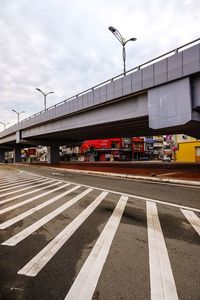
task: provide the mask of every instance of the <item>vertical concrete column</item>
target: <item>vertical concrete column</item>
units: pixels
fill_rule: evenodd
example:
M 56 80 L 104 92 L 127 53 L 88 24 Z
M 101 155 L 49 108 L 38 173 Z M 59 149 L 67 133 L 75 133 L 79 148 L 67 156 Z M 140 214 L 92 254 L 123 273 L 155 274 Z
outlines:
M 21 162 L 21 147 L 17 146 L 14 148 L 14 163 L 19 162 Z
M 53 146 L 48 146 L 47 149 L 47 160 L 48 164 L 57 163 L 59 163 L 60 158 L 59 151 L 59 145 L 51 145 Z
M 1 149 L 0 150 L 0 162 L 3 162 L 5 158 L 5 150 Z

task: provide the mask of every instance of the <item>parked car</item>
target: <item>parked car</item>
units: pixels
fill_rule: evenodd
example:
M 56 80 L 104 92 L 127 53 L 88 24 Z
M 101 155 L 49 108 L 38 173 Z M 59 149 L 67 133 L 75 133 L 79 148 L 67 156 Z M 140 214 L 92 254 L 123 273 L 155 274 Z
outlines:
M 151 159 L 148 157 L 142 157 L 138 160 L 143 161 L 147 161 Z
M 162 162 L 171 162 L 171 157 L 166 155 L 164 155 L 162 159 Z

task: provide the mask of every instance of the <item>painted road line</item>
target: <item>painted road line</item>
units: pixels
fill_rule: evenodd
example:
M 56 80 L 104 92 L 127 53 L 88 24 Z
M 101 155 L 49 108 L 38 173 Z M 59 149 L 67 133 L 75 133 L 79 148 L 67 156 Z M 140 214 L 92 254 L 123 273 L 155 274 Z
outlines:
M 27 186 L 27 187 L 17 190 L 3 194 L 0 195 L 0 199 L 5 196 L 9 196 L 9 195 L 21 192 L 32 188 L 37 187 L 37 183 L 40 182 L 44 182 L 44 183 L 48 180 L 44 179 L 41 179 L 36 181 L 34 180 L 36 182 L 32 182 L 27 184 L 23 184 L 19 186 L 14 187 L 17 188 L 19 187 L 28 185 L 30 186 Z M 36 185 L 30 185 L 31 184 L 33 183 Z
M 64 174 L 58 173 L 52 173 L 52 175 L 54 175 L 64 177 Z
M 92 189 L 88 189 L 86 190 L 77 196 L 68 201 L 55 210 L 26 228 L 8 240 L 2 243 L 2 245 L 13 246 L 15 245 L 27 237 L 41 227 L 60 214 L 65 210 L 74 204 L 90 192 L 92 191 Z M 74 190 L 79 188 L 81 186 L 77 186 L 73 188 L 75 189 Z
M 61 183 L 55 180 L 52 180 L 50 181 L 46 183 L 47 182 L 42 182 L 42 183 L 37 185 L 38 188 L 40 186 L 46 184 L 44 187 L 38 189 L 34 189 L 30 191 L 23 194 L 18 195 L 4 200 L 0 201 L 0 205 L 4 204 L 17 199 L 30 194 L 35 193 L 44 189 L 48 188 L 49 186 L 48 184 L 52 183 L 56 181 L 56 184 L 60 184 Z
M 158 215 L 156 204 L 151 202 L 147 202 L 147 218 L 148 236 L 149 258 L 150 274 L 151 296 L 151 300 L 177 300 L 178 298 L 176 287 L 172 271 L 168 254 Z
M 19 178 L 21 179 L 16 179 L 13 181 L 7 182 L 3 184 L 0 184 L 0 189 L 2 189 L 6 187 L 8 187 L 12 185 L 12 186 L 15 185 L 16 185 L 22 182 L 27 182 L 31 179 L 34 179 L 32 178 L 29 179 L 25 178 L 27 179 L 23 178 Z
M 200 234 L 200 220 L 196 214 L 194 212 L 182 209 L 181 210 L 182 212 L 189 222 L 191 224 L 198 234 L 199 236 Z
M 4 182 L 0 181 L 0 185 L 5 184 L 16 182 L 18 180 L 26 180 L 35 179 L 44 178 L 44 176 L 31 174 L 33 175 L 29 174 L 27 174 L 21 175 L 17 174 L 14 176 L 15 175 L 11 176 L 10 176 L 6 178 L 5 176 L 4 180 L 3 178 Z
M 32 179 L 27 182 L 21 182 L 16 184 L 12 184 L 12 186 L 10 187 L 5 188 L 1 190 L 0 189 L 0 193 L 1 193 L 5 191 L 11 190 L 16 188 L 25 186 L 30 185 L 34 183 L 37 184 L 37 182 L 44 182 L 48 180 L 46 179 Z M 4 194 L 2 195 L 0 194 L 0 197 L 8 195 L 9 194 Z M 14 193 L 16 192 L 18 191 L 14 191 Z
M 38 177 L 42 177 L 42 175 L 33 173 L 25 173 L 27 174 L 23 173 L 14 173 L 16 174 L 8 175 L 3 177 L 2 180 L 12 180 L 14 177 L 14 179 L 19 178 L 25 178 L 30 177 L 28 178 Z
M 29 203 L 37 199 L 41 198 L 41 197 L 49 194 L 53 192 L 63 188 L 63 186 L 61 186 L 57 188 L 46 192 L 44 193 L 31 198 L 18 203 L 8 207 L 0 210 L 0 215 L 4 213 L 12 210 Z M 42 189 L 46 188 L 44 189 L 55 186 L 61 183 L 57 182 L 55 183 L 54 183 L 48 186 L 46 186 Z
M 28 182 L 24 180 L 26 179 L 15 179 L 17 180 L 7 183 L 9 182 L 0 185 L 0 192 L 1 190 L 1 189 L 11 186 L 13 186 L 19 184 L 23 182 Z
M 12 176 L 2 178 L 0 181 L 0 186 L 2 186 L 4 184 L 13 183 L 11 182 L 16 182 L 18 180 L 26 180 L 34 178 L 41 178 L 39 177 L 43 178 L 42 177 L 41 175 L 35 175 L 34 177 L 32 173 L 32 175 L 28 174 L 21 175 L 17 174 Z
M 141 200 L 147 202 L 145 201 L 150 201 L 154 203 L 158 203 L 162 205 L 170 206 L 172 207 L 181 208 L 198 212 L 200 212 L 200 209 L 192 207 L 185 206 L 174 203 L 170 203 L 170 202 L 163 201 L 156 199 L 144 197 L 134 194 L 123 193 L 123 195 L 128 196 L 126 197 L 136 198 L 136 200 Z M 114 194 L 122 196 L 121 195 L 122 193 L 113 190 L 98 188 L 94 186 L 90 186 L 82 184 L 81 186 L 86 188 L 90 188 L 97 189 L 100 191 L 107 191 Z M 72 181 L 68 181 L 69 183 L 74 184 L 79 184 L 76 182 Z M 29 174 L 35 174 L 30 172 L 29 172 L 25 172 Z M 181 185 L 181 187 L 185 188 L 185 185 Z M 195 186 L 191 186 L 192 188 L 196 188 Z M 52 178 L 50 177 L 44 177 L 47 178 Z M 131 199 L 128 200 L 131 201 Z M 158 183 L 160 184 L 159 181 Z M 199 186 L 198 188 L 200 188 Z M 174 184 L 173 185 L 174 187 Z
M 52 179 L 52 177 L 42 175 L 38 175 L 41 176 L 43 178 L 45 178 Z M 31 174 L 35 174 L 35 173 L 24 171 L 27 175 L 28 174 L 29 177 Z M 56 179 L 59 180 L 61 182 L 62 182 L 64 181 L 60 179 Z M 77 184 L 79 183 L 74 183 Z
M 44 248 L 26 265 L 18 272 L 18 274 L 22 274 L 28 276 L 36 276 L 41 270 L 49 261 L 59 250 L 73 234 L 83 223 L 91 214 L 98 206 L 108 194 L 108 192 L 102 192 L 84 211 L 80 214 L 67 226 Z
M 19 215 L 0 224 L 0 229 L 4 229 L 27 217 L 28 216 L 53 203 L 63 197 L 77 189 L 77 187 L 74 187 L 69 190 L 62 193 L 56 196 L 51 199 L 50 199 L 35 207 Z M 61 188 L 67 187 L 66 186 L 70 185 L 69 183 L 65 185 Z
M 110 248 L 116 232 L 120 223 L 128 198 L 127 196 L 122 195 L 119 200 L 116 207 L 97 241 L 83 266 L 75 280 L 66 297 L 65 296 L 65 300 L 91 300 L 97 284 L 102 270 L 109 252 Z

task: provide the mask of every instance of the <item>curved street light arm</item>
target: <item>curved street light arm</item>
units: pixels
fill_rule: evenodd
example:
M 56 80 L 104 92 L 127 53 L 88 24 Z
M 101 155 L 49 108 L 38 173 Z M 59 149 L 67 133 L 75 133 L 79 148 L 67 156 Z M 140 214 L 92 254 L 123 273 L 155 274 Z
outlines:
M 138 39 L 134 38 L 129 38 L 131 39 L 126 40 L 124 44 L 125 45 L 130 41 L 136 41 Z
M 40 89 L 38 88 L 35 89 L 43 94 L 43 96 L 46 96 L 51 93 L 55 93 L 53 91 L 46 93 Z
M 18 115 L 22 113 L 25 113 L 25 111 L 17 112 L 16 110 L 12 109 L 12 111 L 18 114 Z
M 119 41 L 123 46 L 124 43 L 124 39 L 121 34 L 117 29 L 112 26 L 111 26 L 108 28 Z
M 53 91 L 46 93 L 46 97 L 48 94 L 55 93 Z
M 41 89 L 37 88 L 35 89 L 40 92 L 45 96 L 46 95 Z
M 16 110 L 12 109 L 12 111 L 18 114 L 18 112 Z

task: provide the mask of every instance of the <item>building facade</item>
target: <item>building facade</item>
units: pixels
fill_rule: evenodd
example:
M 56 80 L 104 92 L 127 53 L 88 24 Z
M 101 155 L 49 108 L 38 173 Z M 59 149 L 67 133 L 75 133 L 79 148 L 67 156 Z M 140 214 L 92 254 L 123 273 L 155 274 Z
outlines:
M 186 142 L 180 142 L 178 143 L 178 147 L 176 151 L 176 161 L 179 162 L 200 162 L 200 141 L 188 141 Z

